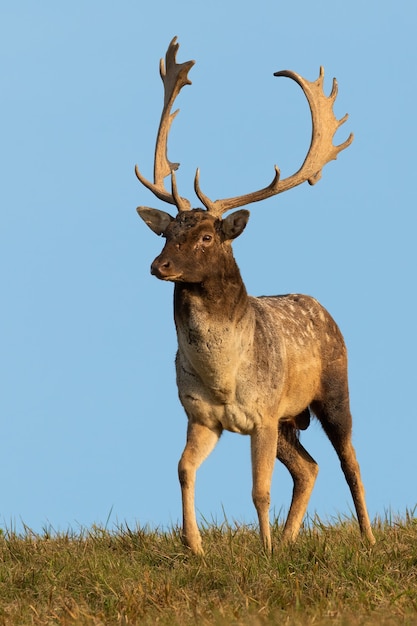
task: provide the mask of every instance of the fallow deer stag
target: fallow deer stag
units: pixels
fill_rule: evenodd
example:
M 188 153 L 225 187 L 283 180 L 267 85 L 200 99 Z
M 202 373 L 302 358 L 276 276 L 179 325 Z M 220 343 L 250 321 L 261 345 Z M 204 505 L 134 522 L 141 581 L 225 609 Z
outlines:
M 291 504 L 282 537 L 283 541 L 293 541 L 297 538 L 318 471 L 318 466 L 299 441 L 299 430 L 308 427 L 311 413 L 317 417 L 336 451 L 352 495 L 361 532 L 371 544 L 375 543 L 366 506 L 360 471 L 351 439 L 352 422 L 349 404 L 346 349 L 341 332 L 328 312 L 312 297 L 294 294 L 268 297 L 248 296 L 232 251 L 231 242 L 243 232 L 250 214 L 244 208 L 221 219 L 226 211 L 273 196 L 307 181 L 312 184 L 318 181 L 323 167 L 352 143 L 353 134 L 342 145 L 334 146 L 332 142 L 335 132 L 348 118 L 337 120 L 332 109 L 338 90 L 336 80 L 328 98 L 323 91 L 324 69 L 314 83 L 289 70 L 274 74 L 294 79 L 302 89 L 310 106 L 313 130 L 309 151 L 300 170 L 282 181 L 277 166 L 272 183 L 263 189 L 242 196 L 212 201 L 200 189 L 198 169 L 195 178 L 195 192 L 206 209 L 191 208 L 190 202 L 178 194 L 175 173 L 180 164 L 168 161 L 167 141 L 171 123 L 178 111 L 171 113 L 172 106 L 182 87 L 191 83 L 187 75 L 195 61 L 177 64 L 176 56 L 179 45 L 174 37 L 160 66 L 165 98 L 155 149 L 154 182 L 147 180 L 136 166 L 138 180 L 161 200 L 177 206 L 176 218 L 161 210 L 141 206 L 136 210 L 152 231 L 166 238 L 164 249 L 151 265 L 151 273 L 159 279 L 174 282 L 174 314 L 178 340 L 176 371 L 180 399 L 188 418 L 187 440 L 178 468 L 183 507 L 183 542 L 194 554 L 204 552 L 196 519 L 194 500 L 196 471 L 215 446 L 223 430 L 250 435 L 253 482 L 252 497 L 258 515 L 261 540 L 266 551 L 271 551 L 269 515 L 271 481 L 276 457 L 289 469 L 294 484 Z M 171 190 L 164 188 L 164 178 L 171 176 Z

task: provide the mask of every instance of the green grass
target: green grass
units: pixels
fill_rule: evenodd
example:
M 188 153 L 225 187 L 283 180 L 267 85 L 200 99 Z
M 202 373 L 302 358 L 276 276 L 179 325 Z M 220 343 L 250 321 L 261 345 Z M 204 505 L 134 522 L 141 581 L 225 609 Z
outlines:
M 281 526 L 276 522 L 273 526 L 274 553 L 270 558 L 261 551 L 256 528 L 228 524 L 208 526 L 202 531 L 206 557 L 193 557 L 183 548 L 177 528 L 163 533 L 139 527 L 133 530 L 125 526 L 112 532 L 98 527 L 76 533 L 37 535 L 28 530 L 22 535 L 6 530 L 0 536 L 0 626 L 51 625 L 169 625 L 214 624 L 218 626 L 322 625 L 417 624 L 417 521 L 408 513 L 404 519 L 377 521 L 374 527 L 377 543 L 372 549 L 361 541 L 356 522 L 348 518 L 326 526 L 317 519 L 304 528 L 295 546 L 280 547 Z

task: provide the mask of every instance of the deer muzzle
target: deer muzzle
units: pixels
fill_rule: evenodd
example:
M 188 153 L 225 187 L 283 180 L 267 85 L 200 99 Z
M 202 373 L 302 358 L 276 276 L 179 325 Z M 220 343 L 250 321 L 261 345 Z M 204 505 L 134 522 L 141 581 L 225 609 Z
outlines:
M 173 271 L 172 263 L 165 257 L 165 258 L 161 255 L 155 259 L 151 265 L 151 274 L 158 278 L 162 280 L 173 280 L 174 278 L 175 271 Z

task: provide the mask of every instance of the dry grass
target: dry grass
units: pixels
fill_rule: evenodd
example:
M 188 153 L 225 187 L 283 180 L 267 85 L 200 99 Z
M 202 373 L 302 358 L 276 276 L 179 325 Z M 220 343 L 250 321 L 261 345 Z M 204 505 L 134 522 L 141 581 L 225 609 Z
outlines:
M 279 543 L 281 528 L 277 522 L 273 526 L 274 553 L 271 558 L 262 553 L 256 529 L 229 525 L 209 526 L 202 532 L 207 555 L 203 558 L 193 557 L 182 547 L 178 531 L 158 532 L 147 529 L 122 527 L 112 532 L 97 527 L 77 534 L 35 535 L 29 530 L 21 537 L 8 530 L 0 535 L 0 626 L 48 625 L 57 624 L 65 626 L 168 625 L 214 624 L 221 626 L 314 625 L 417 624 L 417 521 L 408 513 L 405 519 L 380 521 L 375 524 L 376 546 L 370 549 L 360 539 L 356 523 L 351 519 L 327 527 L 317 520 L 304 529 L 296 545 L 282 548 Z

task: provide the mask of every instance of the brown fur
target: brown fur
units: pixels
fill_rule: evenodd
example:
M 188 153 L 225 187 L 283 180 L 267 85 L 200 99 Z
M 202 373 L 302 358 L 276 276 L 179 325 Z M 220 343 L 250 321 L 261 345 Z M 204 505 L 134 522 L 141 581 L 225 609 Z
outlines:
M 283 541 L 293 541 L 297 537 L 318 471 L 318 466 L 299 441 L 298 430 L 307 428 L 311 411 L 316 415 L 338 454 L 355 506 L 361 531 L 370 543 L 374 543 L 359 469 L 351 439 L 352 426 L 349 405 L 346 350 L 342 335 L 332 317 L 313 297 L 295 294 L 256 298 L 248 296 L 232 252 L 231 243 L 245 228 L 249 215 L 248 211 L 239 210 L 222 220 L 203 210 L 180 211 L 175 219 L 163 212 L 142 207 L 138 212 L 154 232 L 165 235 L 166 243 L 160 255 L 152 262 L 151 271 L 157 277 L 174 283 L 174 313 L 178 339 L 176 367 L 179 396 L 188 417 L 187 443 L 179 463 L 179 474 L 183 503 L 183 542 L 195 553 L 203 552 L 195 515 L 194 496 L 196 470 L 215 446 L 223 430 L 250 435 L 253 479 L 253 500 L 258 514 L 261 538 L 266 550 L 271 551 L 269 516 L 271 480 L 276 457 L 288 468 L 294 482 L 293 496 L 283 535 Z

